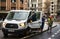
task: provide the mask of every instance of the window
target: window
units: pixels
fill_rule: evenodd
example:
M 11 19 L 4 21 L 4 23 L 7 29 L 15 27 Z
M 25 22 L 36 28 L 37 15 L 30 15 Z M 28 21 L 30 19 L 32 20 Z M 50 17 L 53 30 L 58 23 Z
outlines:
M 36 4 L 32 4 L 32 7 L 36 8 Z
M 12 3 L 16 2 L 16 0 L 11 0 Z
M 28 6 L 29 8 L 29 4 L 28 2 Z
M 16 10 L 16 7 L 11 7 L 12 10 Z
M 54 7 L 53 4 L 52 7 Z
M 53 8 L 52 9 L 53 11 Z
M 53 13 L 52 11 L 51 13 Z
M 20 10 L 23 10 L 23 7 L 20 7 Z
M 1 10 L 6 10 L 6 7 L 1 7 Z
M 33 22 L 37 20 L 36 17 L 36 13 L 35 12 L 31 12 L 31 14 L 30 18 L 32 21 Z
M 40 12 L 32 12 L 31 15 L 31 20 L 34 21 L 40 20 Z
M 28 12 L 20 11 L 22 12 L 18 12 L 12 11 L 14 12 L 10 12 L 7 17 L 6 19 L 10 20 L 14 19 L 15 20 L 24 20 L 28 18 L 29 13 Z
M 6 2 L 6 0 L 1 0 L 1 2 Z
M 54 2 L 51 2 L 51 4 L 54 4 Z
M 32 6 L 33 8 L 33 3 Z
M 36 4 L 34 5 L 35 7 L 36 9 Z
M 20 1 L 23 5 L 23 0 L 21 0 Z
M 40 20 L 40 12 L 37 12 L 36 15 L 37 20 Z

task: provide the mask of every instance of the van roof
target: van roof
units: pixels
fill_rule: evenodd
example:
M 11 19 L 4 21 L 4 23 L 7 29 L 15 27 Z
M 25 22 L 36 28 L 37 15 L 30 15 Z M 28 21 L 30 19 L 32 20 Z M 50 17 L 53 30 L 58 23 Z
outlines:
M 30 12 L 32 10 L 12 10 L 9 12 L 23 12 L 21 11 L 26 12 Z

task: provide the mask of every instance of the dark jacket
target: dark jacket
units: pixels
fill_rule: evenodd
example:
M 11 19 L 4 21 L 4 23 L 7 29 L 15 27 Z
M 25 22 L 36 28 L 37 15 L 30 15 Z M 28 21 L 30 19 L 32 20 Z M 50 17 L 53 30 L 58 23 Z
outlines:
M 45 17 L 42 17 L 42 22 L 45 22 Z

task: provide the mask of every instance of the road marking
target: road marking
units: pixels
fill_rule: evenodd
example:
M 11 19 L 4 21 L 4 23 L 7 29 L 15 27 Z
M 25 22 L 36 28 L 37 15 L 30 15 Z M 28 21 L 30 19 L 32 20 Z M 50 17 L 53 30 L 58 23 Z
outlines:
M 59 31 L 56 32 L 59 33 Z
M 53 38 L 55 35 L 52 35 Z
M 60 31 L 59 29 L 55 34 L 55 35 L 52 35 L 52 37 L 53 37 L 58 34 Z
M 59 31 L 60 31 L 60 30 L 59 29 Z
M 47 38 L 50 39 L 52 38 Z
M 57 35 L 57 33 L 54 34 Z

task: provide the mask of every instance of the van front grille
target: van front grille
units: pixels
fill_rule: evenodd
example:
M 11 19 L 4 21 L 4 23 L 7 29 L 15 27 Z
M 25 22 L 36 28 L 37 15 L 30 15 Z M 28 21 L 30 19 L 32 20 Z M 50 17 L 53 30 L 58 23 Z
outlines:
M 18 26 L 19 25 L 15 24 L 8 23 L 8 25 L 7 23 L 5 27 L 8 28 L 18 28 Z

